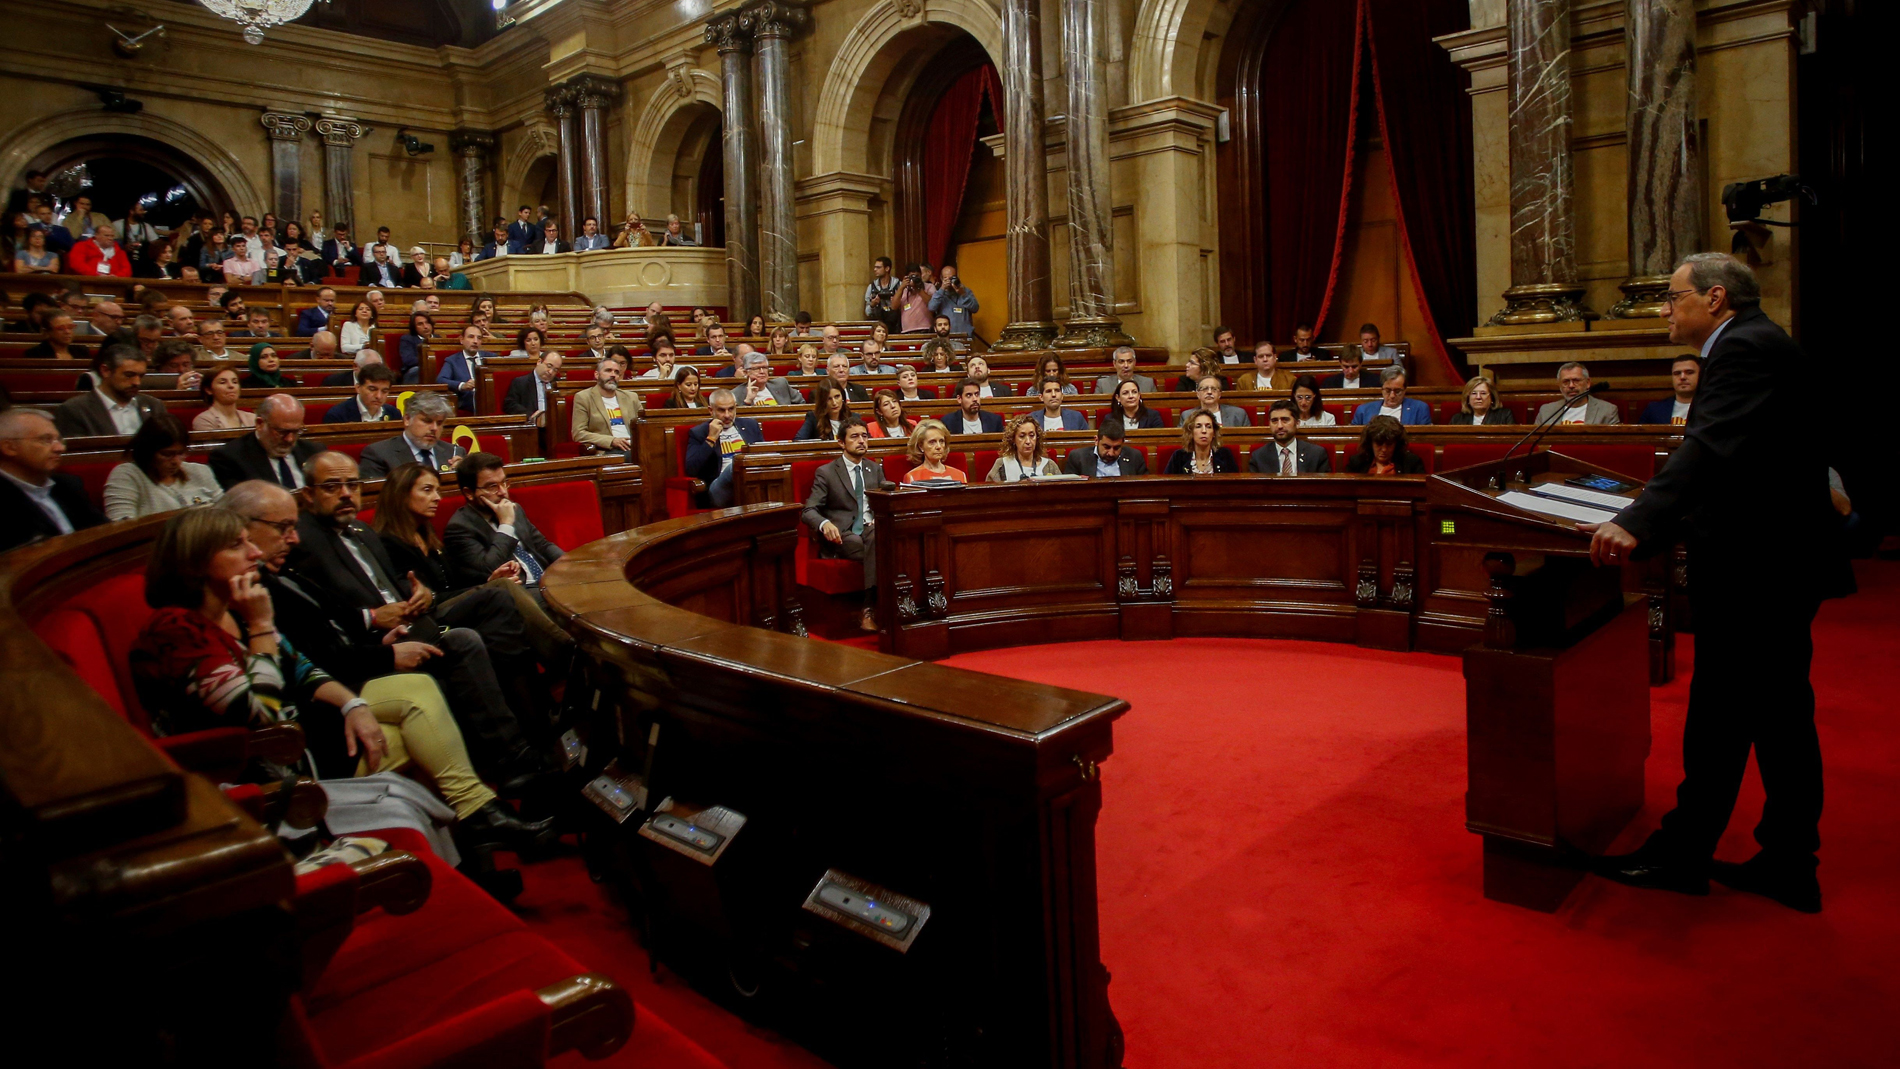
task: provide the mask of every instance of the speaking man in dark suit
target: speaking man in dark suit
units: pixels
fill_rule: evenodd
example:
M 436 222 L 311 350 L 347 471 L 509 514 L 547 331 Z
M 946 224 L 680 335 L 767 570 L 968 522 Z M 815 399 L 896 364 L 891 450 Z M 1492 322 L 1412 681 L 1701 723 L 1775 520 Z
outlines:
M 540 581 L 544 571 L 563 556 L 564 550 L 550 541 L 529 519 L 525 510 L 512 500 L 503 459 L 493 453 L 477 452 L 465 457 L 456 470 L 457 482 L 466 504 L 452 516 L 445 531 L 443 552 L 455 583 L 473 586 L 484 582 L 512 559 L 520 566 L 520 580 L 537 600 L 542 599 Z
M 1297 406 L 1291 400 L 1281 399 L 1269 405 L 1267 422 L 1274 441 L 1253 451 L 1248 461 L 1248 470 L 1254 473 L 1288 475 L 1313 474 L 1329 474 L 1333 471 L 1331 450 L 1299 438 L 1297 432 L 1299 416 Z
M 713 508 L 724 508 L 733 504 L 732 475 L 737 454 L 762 440 L 762 429 L 755 419 L 737 417 L 737 397 L 729 390 L 720 387 L 708 396 L 711 420 L 689 430 L 684 464 L 687 475 L 705 482 Z
M 1617 564 L 1661 551 L 1680 538 L 1688 543 L 1696 654 L 1683 747 L 1684 774 L 1674 807 L 1639 851 L 1598 861 L 1601 875 L 1632 885 L 1705 895 L 1710 876 L 1736 889 L 1759 893 L 1803 912 L 1819 912 L 1818 821 L 1822 807 L 1822 763 L 1814 721 L 1811 625 L 1821 600 L 1851 594 L 1855 582 L 1840 541 L 1840 518 L 1833 509 L 1824 454 L 1791 439 L 1791 418 L 1808 407 L 1801 348 L 1760 310 L 1760 285 L 1751 269 L 1724 253 L 1698 253 L 1685 258 L 1674 271 L 1664 310 L 1673 343 L 1699 347 L 1703 370 L 1696 400 L 1687 417 L 1683 442 L 1631 506 L 1593 530 L 1592 562 Z M 1744 865 L 1711 860 L 1728 822 L 1752 747 L 1767 796 L 1754 836 L 1762 849 Z
M 326 449 L 323 445 L 302 438 L 305 427 L 305 410 L 301 400 L 286 394 L 272 394 L 259 402 L 255 410 L 256 422 L 254 433 L 229 441 L 211 454 L 208 463 L 221 486 L 227 489 L 245 480 L 260 479 L 294 490 L 302 488 L 302 466 L 307 459 Z
M 1090 478 L 1107 477 L 1129 477 L 1149 474 L 1143 453 L 1125 446 L 1125 432 L 1122 420 L 1112 413 L 1102 419 L 1095 445 L 1071 450 L 1065 460 L 1064 473 Z
M 383 479 L 395 468 L 410 463 L 419 463 L 436 472 L 448 470 L 468 451 L 463 447 L 440 439 L 444 423 L 454 413 L 448 401 L 438 394 L 417 393 L 406 405 L 403 432 L 365 447 L 360 454 L 361 475 L 365 479 Z
M 371 362 L 356 370 L 356 392 L 354 396 L 328 408 L 321 422 L 332 423 L 398 421 L 402 419 L 402 414 L 395 405 L 386 401 L 394 379 L 393 372 L 382 362 Z
M 803 513 L 803 522 L 820 537 L 815 546 L 821 558 L 840 558 L 864 561 L 867 604 L 863 607 L 860 626 L 865 631 L 876 631 L 875 613 L 870 600 L 875 598 L 875 555 L 873 520 L 866 492 L 896 486 L 886 477 L 881 463 L 868 456 L 869 430 L 858 416 L 846 416 L 839 434 L 842 455 L 817 470 Z
M 41 409 L 17 407 L 0 412 L 0 551 L 104 523 L 106 519 L 92 503 L 79 476 L 56 470 L 65 447 L 51 418 Z

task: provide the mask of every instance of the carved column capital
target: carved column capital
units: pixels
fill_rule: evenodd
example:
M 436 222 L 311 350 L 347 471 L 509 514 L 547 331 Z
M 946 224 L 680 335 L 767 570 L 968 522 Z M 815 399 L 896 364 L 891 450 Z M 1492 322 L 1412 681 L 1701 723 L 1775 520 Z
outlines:
M 705 41 L 715 46 L 721 56 L 738 52 L 750 52 L 752 45 L 752 28 L 742 17 L 742 12 L 733 12 L 708 20 L 705 29 Z
M 314 122 L 314 130 L 322 136 L 327 145 L 340 146 L 349 146 L 366 132 L 364 126 L 356 121 L 336 118 L 320 118 Z
M 596 109 L 603 108 L 621 99 L 623 92 L 620 84 L 609 78 L 592 74 L 582 75 L 570 80 L 565 86 L 575 105 L 582 109 Z
M 564 118 L 574 110 L 576 105 L 574 92 L 567 84 L 546 88 L 544 98 L 546 111 L 559 119 Z
M 452 131 L 450 144 L 452 151 L 464 156 L 484 156 L 495 148 L 497 140 L 493 134 L 485 131 L 465 130 Z
M 773 38 L 788 39 L 810 23 L 809 11 L 801 5 L 779 0 L 763 0 L 740 10 L 738 14 L 741 24 L 749 27 L 753 36 L 758 39 Z
M 311 130 L 312 122 L 308 117 L 300 114 L 266 112 L 260 117 L 260 121 L 273 140 L 298 141 L 303 134 Z

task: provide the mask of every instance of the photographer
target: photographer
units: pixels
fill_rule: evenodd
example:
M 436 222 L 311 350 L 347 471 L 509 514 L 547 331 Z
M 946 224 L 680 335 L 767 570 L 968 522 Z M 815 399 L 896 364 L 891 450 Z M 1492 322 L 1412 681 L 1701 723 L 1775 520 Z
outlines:
M 867 286 L 864 298 L 864 315 L 866 319 L 884 323 L 889 330 L 896 331 L 899 326 L 898 313 L 893 305 L 899 288 L 896 280 L 892 276 L 893 262 L 887 255 L 875 258 L 873 268 L 874 278 Z
M 930 330 L 932 318 L 929 303 L 937 288 L 927 279 L 916 264 L 907 265 L 895 301 L 899 316 L 899 330 L 904 333 L 925 333 Z
M 942 266 L 940 274 L 941 281 L 930 303 L 931 313 L 949 318 L 951 333 L 966 337 L 972 333 L 972 317 L 979 309 L 979 304 L 973 293 L 961 284 L 955 264 L 947 263 Z
M 635 212 L 629 212 L 621 230 L 614 240 L 613 247 L 618 248 L 641 247 L 650 247 L 659 245 L 660 241 L 645 225 L 644 220 Z

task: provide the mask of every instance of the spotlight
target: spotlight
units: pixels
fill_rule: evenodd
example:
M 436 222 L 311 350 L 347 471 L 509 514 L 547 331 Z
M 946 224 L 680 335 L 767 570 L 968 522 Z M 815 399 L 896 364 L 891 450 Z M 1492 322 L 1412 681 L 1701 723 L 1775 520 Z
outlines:
M 418 138 L 404 130 L 398 130 L 397 141 L 411 157 L 434 151 L 435 145 L 423 142 Z

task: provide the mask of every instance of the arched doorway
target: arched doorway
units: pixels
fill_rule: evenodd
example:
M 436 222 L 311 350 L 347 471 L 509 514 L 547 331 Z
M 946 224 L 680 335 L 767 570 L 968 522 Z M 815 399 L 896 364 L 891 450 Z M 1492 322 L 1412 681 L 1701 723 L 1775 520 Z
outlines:
M 518 207 L 519 203 L 526 203 L 537 210 L 544 205 L 553 209 L 553 218 L 560 218 L 561 209 L 558 178 L 557 157 L 543 156 L 534 161 L 527 170 L 522 185 L 522 200 L 512 207 Z M 513 210 L 505 214 L 506 218 L 513 220 Z
M 134 199 L 145 199 L 148 220 L 159 226 L 173 227 L 190 219 L 193 211 L 241 210 L 221 183 L 194 158 L 156 139 L 132 134 L 101 134 L 65 140 L 39 153 L 29 161 L 26 170 L 41 170 L 54 177 L 54 188 L 65 195 L 82 189 L 93 201 L 94 209 L 115 219 L 123 217 Z

